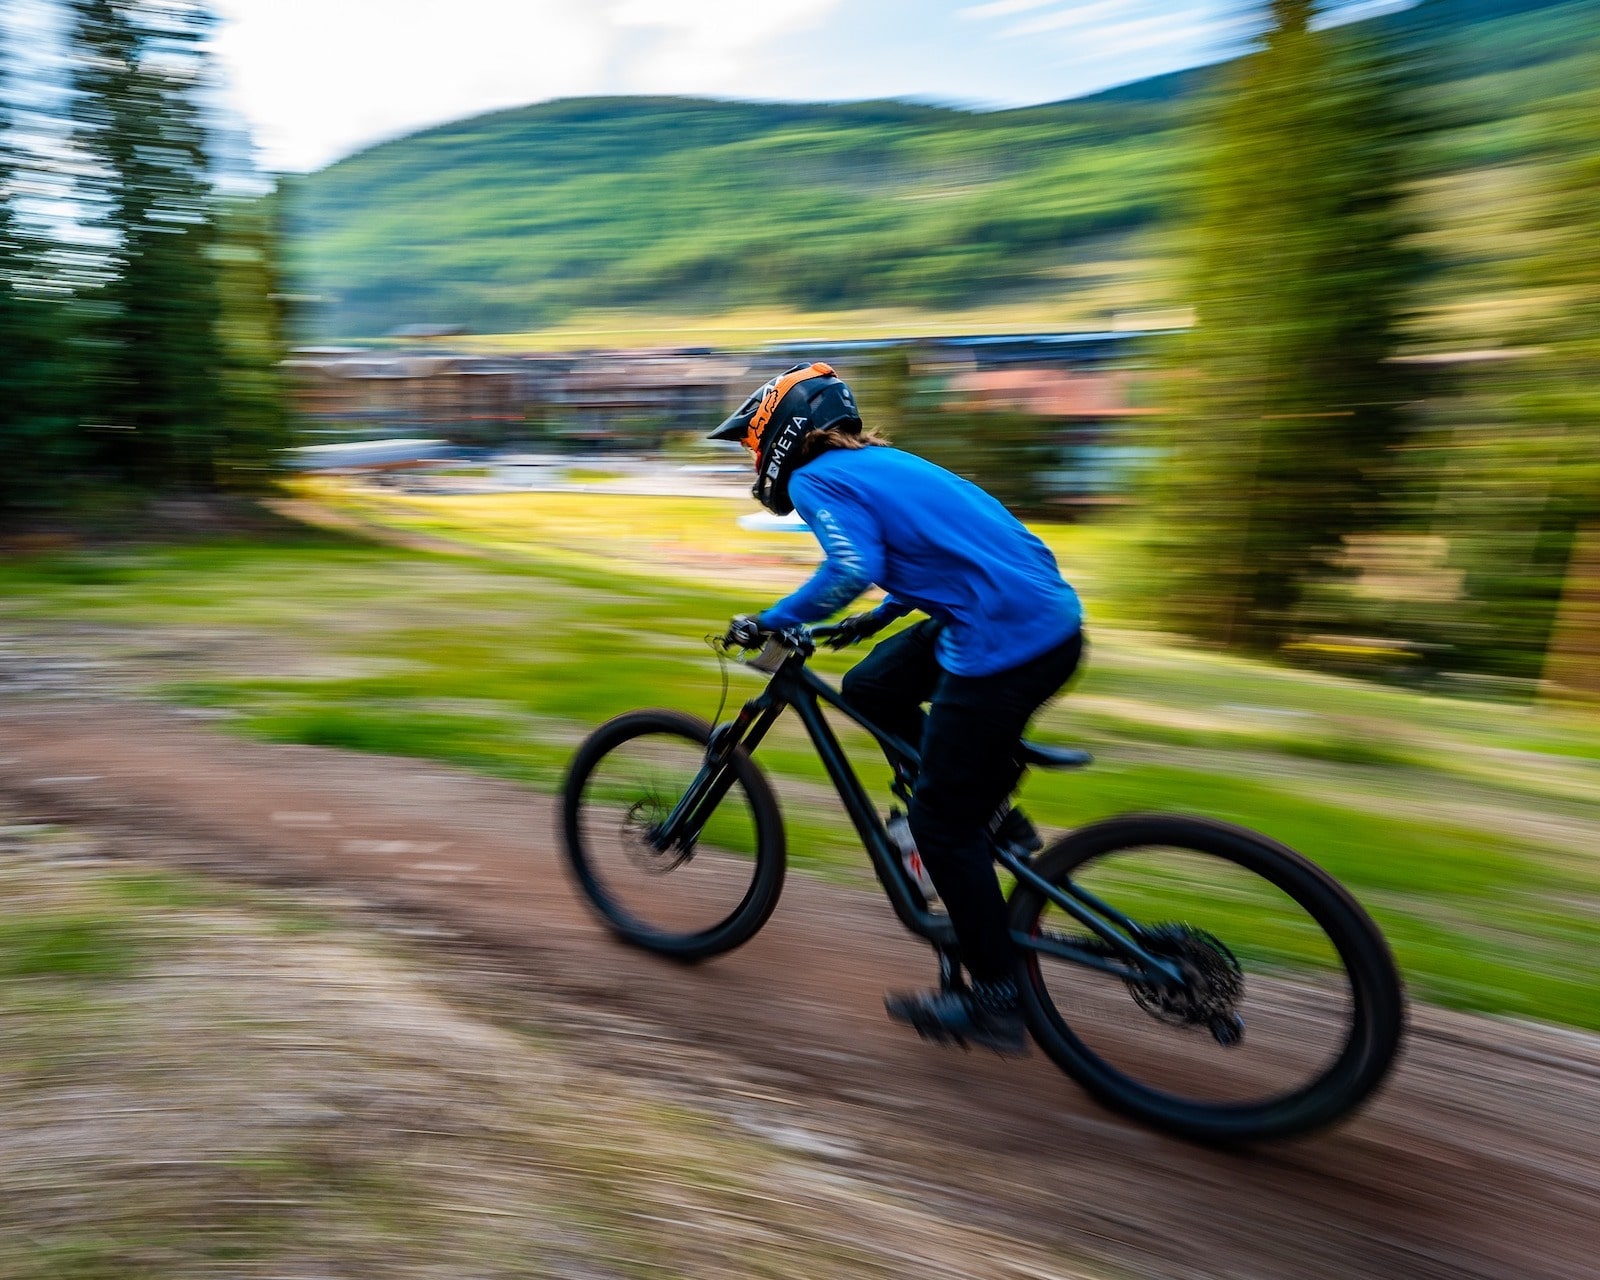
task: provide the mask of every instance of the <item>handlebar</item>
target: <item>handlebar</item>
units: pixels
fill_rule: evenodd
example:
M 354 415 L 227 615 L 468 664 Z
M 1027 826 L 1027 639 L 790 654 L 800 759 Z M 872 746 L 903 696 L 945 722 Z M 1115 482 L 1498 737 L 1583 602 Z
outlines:
M 808 656 L 815 651 L 818 642 L 825 641 L 841 629 L 836 625 L 809 626 L 798 625 L 793 627 L 760 631 L 753 643 L 741 643 L 732 637 L 725 637 L 729 647 L 737 647 L 746 652 L 762 650 L 775 639 L 787 647 L 805 652 Z

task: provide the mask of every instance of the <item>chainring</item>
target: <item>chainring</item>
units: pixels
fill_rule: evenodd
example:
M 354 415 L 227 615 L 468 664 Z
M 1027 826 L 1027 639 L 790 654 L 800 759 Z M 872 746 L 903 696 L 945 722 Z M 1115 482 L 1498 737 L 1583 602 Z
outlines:
M 1242 1021 L 1235 1010 L 1244 990 L 1243 972 L 1235 956 L 1217 937 L 1192 925 L 1173 923 L 1156 926 L 1142 933 L 1139 942 L 1153 956 L 1175 962 L 1183 973 L 1185 984 L 1178 989 L 1130 979 L 1126 983 L 1134 999 L 1147 1014 L 1168 1025 L 1180 1027 L 1206 1027 L 1220 1041 L 1242 1034 Z

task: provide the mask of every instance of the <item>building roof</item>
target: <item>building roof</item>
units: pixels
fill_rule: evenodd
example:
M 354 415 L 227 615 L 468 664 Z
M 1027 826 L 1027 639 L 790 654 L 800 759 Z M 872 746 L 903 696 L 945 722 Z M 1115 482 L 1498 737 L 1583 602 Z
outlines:
M 1128 407 L 1124 378 L 1113 372 L 1094 371 L 1072 372 L 1052 367 L 1002 367 L 969 371 L 952 376 L 947 386 L 958 404 L 966 408 L 1020 413 L 1041 417 L 1097 419 L 1130 416 L 1141 411 Z

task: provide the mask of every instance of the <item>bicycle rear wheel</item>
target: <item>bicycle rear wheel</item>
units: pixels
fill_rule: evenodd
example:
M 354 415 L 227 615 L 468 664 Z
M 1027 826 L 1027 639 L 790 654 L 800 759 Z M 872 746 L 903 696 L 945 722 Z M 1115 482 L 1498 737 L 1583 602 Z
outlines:
M 724 952 L 747 941 L 767 921 L 781 893 L 785 864 L 784 837 L 777 801 L 759 769 L 741 747 L 731 754 L 729 785 L 692 845 L 663 848 L 651 837 L 703 775 L 710 725 L 674 711 L 641 711 L 620 716 L 597 729 L 578 750 L 563 788 L 563 838 L 569 863 L 587 900 L 617 935 L 632 944 L 679 960 L 694 961 Z
M 1199 1140 L 1228 1142 L 1287 1137 L 1330 1124 L 1350 1112 L 1378 1088 L 1393 1062 L 1402 1032 L 1404 995 L 1387 944 L 1369 916 L 1330 876 L 1290 849 L 1244 829 L 1196 818 L 1139 814 L 1098 823 L 1070 835 L 1039 856 L 1034 868 L 1053 885 L 1074 884 L 1137 923 L 1141 945 L 1180 966 L 1189 981 L 1181 991 L 1162 990 L 1033 950 L 1023 951 L 1023 999 L 1037 1041 L 1056 1062 L 1103 1103 L 1162 1129 Z M 1109 955 L 1109 948 L 1046 896 L 1021 884 L 1011 900 L 1011 927 L 1023 935 L 1052 937 Z

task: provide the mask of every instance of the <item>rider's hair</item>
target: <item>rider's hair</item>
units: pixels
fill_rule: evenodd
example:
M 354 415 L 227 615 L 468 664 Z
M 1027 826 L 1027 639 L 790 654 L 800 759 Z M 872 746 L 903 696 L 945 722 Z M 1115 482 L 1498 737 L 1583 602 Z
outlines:
M 890 441 L 878 433 L 864 429 L 856 433 L 836 427 L 807 433 L 801 441 L 798 465 L 802 465 L 825 452 L 834 449 L 854 450 L 866 447 L 888 446 Z

